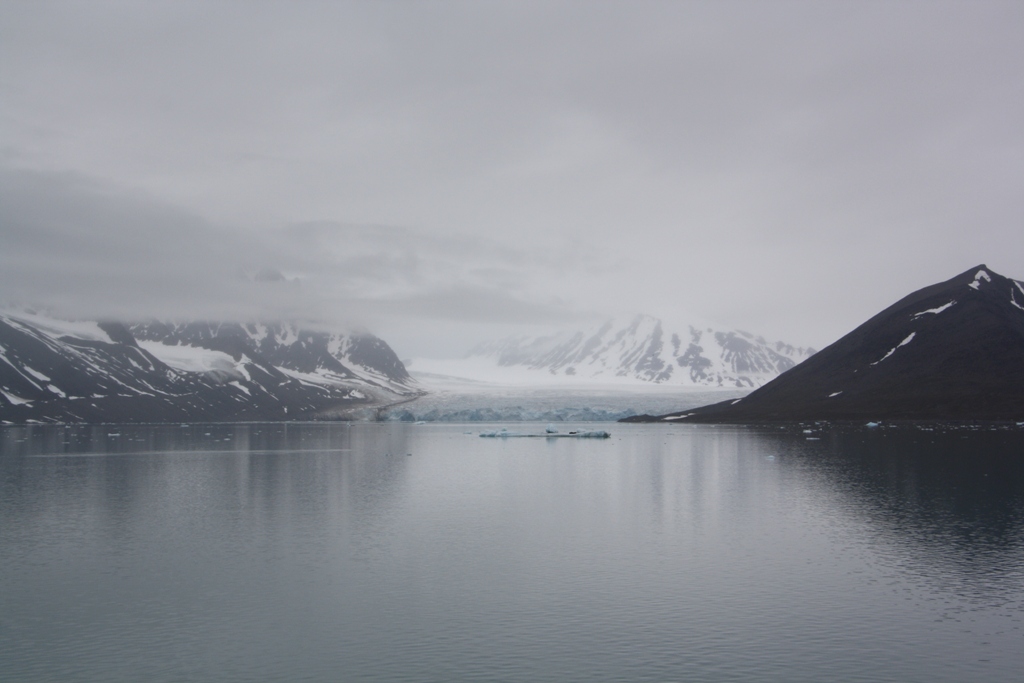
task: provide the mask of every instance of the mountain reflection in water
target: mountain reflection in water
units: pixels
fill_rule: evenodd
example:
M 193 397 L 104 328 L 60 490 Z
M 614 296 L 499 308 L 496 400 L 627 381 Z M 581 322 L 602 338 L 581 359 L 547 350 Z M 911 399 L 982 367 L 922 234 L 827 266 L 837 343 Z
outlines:
M 244 424 L 230 425 L 7 427 L 0 436 L 0 679 L 84 681 L 275 680 L 561 680 L 788 680 L 1011 681 L 1020 674 L 1024 636 L 1024 431 L 938 428 L 759 428 L 659 425 L 586 425 L 611 431 L 611 440 L 478 439 L 482 425 L 332 424 Z

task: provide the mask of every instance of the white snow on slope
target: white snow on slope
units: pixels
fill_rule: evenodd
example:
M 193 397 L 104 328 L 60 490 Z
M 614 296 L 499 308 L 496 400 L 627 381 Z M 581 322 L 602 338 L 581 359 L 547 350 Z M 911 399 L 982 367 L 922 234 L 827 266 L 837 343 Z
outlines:
M 15 405 L 28 404 L 33 402 L 29 399 L 25 399 L 0 389 L 0 393 L 4 395 L 11 404 Z
M 112 343 L 112 340 L 107 333 L 102 330 L 96 322 L 88 321 L 72 321 L 60 320 L 39 314 L 10 310 L 0 311 L 0 316 L 12 321 L 25 323 L 54 338 L 69 337 L 90 341 Z
M 889 350 L 882 358 L 875 362 L 870 364 L 873 366 L 876 365 L 885 360 L 894 354 L 897 349 L 901 347 L 906 345 L 912 341 L 916 334 L 916 332 L 912 332 L 895 347 Z
M 1016 301 L 1015 293 L 1013 289 L 1010 290 L 1011 296 L 1011 304 L 1019 309 L 1024 310 L 1024 306 Z M 1024 294 L 1024 287 L 1020 282 L 1014 281 L 1014 283 L 1019 290 Z
M 147 341 L 139 341 L 138 345 L 145 350 L 167 365 L 175 369 L 189 372 L 236 371 L 236 363 L 232 357 L 226 353 L 188 345 L 167 345 L 159 342 Z
M 565 385 L 593 383 L 655 385 L 662 384 L 698 388 L 756 388 L 814 353 L 813 349 L 775 342 L 738 330 L 721 330 L 707 325 L 668 323 L 655 317 L 642 315 L 627 319 L 612 320 L 589 330 L 570 330 L 537 337 L 514 337 L 480 345 L 466 358 L 455 360 L 414 359 L 408 366 L 411 372 L 451 376 L 491 383 Z
M 988 273 L 984 270 L 979 270 L 976 274 L 973 282 L 968 284 L 968 286 L 976 290 L 980 290 L 980 282 L 983 278 L 987 282 L 991 283 L 991 278 Z
M 927 314 L 937 314 L 942 312 L 946 310 L 956 304 L 956 300 L 953 300 L 939 307 L 922 311 L 913 315 L 912 318 L 916 319 Z
M 284 367 L 277 367 L 282 373 L 307 384 L 320 386 L 325 385 L 331 386 L 338 385 L 343 385 L 351 382 L 351 380 L 321 368 L 312 373 L 298 371 Z
M 45 382 L 49 382 L 51 378 L 44 374 L 31 368 L 27 366 L 23 369 L 37 379 Z

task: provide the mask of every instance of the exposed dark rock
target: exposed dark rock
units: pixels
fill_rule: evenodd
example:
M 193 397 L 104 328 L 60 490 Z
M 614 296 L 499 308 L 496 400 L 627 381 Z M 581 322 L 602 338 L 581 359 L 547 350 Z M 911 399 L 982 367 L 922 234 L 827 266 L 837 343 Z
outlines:
M 180 325 L 154 323 L 133 326 L 134 332 L 120 323 L 69 323 L 34 314 L 7 313 L 0 315 L 0 422 L 141 422 L 315 419 L 372 403 L 374 395 L 416 393 L 403 366 L 385 342 L 365 333 L 351 336 L 304 332 L 289 326 L 253 326 L 251 330 L 239 324 L 192 323 Z M 193 370 L 169 366 L 147 350 L 164 347 L 137 344 L 137 338 L 171 347 L 185 346 L 217 361 L 208 368 Z M 288 375 L 289 370 L 307 375 Z
M 643 416 L 630 421 L 660 421 L 726 423 L 827 420 L 1024 420 L 1024 284 L 1000 275 L 981 265 L 943 282 L 912 293 L 876 315 L 844 337 L 743 398 L 663 416 Z

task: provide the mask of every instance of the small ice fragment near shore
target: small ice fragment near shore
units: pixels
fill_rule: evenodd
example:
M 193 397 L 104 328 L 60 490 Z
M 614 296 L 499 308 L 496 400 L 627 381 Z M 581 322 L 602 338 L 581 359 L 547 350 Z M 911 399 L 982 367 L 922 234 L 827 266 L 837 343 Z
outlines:
M 545 430 L 546 433 L 551 434 L 557 434 L 558 430 L 555 428 L 553 424 L 548 424 Z
M 866 422 L 866 427 L 871 428 L 877 428 L 881 424 L 877 422 L 868 422 L 867 424 Z

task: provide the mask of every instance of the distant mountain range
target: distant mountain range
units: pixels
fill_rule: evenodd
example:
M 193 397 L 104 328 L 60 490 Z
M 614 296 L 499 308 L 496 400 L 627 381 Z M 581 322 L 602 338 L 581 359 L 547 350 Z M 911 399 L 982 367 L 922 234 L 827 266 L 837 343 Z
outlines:
M 1024 285 L 980 265 L 949 280 L 912 293 L 886 309 L 828 347 L 743 398 L 661 416 L 641 416 L 627 421 L 735 423 L 777 421 L 837 420 L 1024 420 Z
M 342 416 L 354 410 L 417 395 L 419 391 L 399 359 L 384 341 L 368 333 L 334 334 L 308 330 L 287 324 L 190 323 L 184 324 L 151 323 L 128 326 L 115 322 L 69 321 L 30 311 L 0 311 L 0 422 L 140 422 L 308 419 Z
M 718 330 L 706 325 L 669 325 L 659 318 L 640 315 L 628 320 L 607 322 L 595 328 L 546 336 L 514 337 L 477 346 L 464 359 L 452 361 L 430 361 L 417 359 L 410 366 L 413 372 L 460 376 L 470 379 L 500 381 L 511 377 L 540 383 L 553 380 L 604 383 L 647 383 L 710 388 L 750 389 L 760 386 L 813 355 L 815 349 L 776 342 L 739 330 Z

